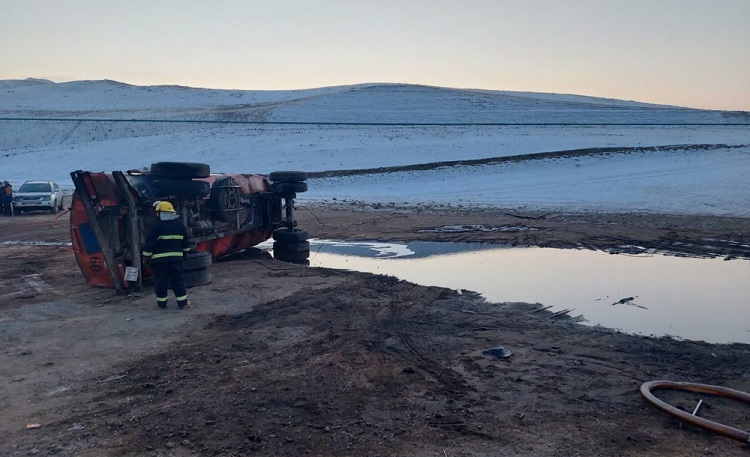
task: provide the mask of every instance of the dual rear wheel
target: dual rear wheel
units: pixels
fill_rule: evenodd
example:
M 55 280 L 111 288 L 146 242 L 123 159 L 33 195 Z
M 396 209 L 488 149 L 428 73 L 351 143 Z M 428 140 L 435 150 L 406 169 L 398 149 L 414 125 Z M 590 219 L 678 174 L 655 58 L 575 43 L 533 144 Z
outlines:
M 288 262 L 303 264 L 309 264 L 310 249 L 307 230 L 296 229 L 293 212 L 295 194 L 307 191 L 307 173 L 300 171 L 279 171 L 270 173 L 269 178 L 271 191 L 280 195 L 284 202 L 285 218 L 282 222 L 281 227 L 273 232 L 273 252 L 276 259 Z
M 289 230 L 285 229 L 277 229 L 273 234 L 274 243 L 273 244 L 274 257 L 279 260 L 295 263 L 300 263 L 307 264 L 310 252 L 310 247 L 308 239 L 308 232 L 304 230 L 298 229 Z

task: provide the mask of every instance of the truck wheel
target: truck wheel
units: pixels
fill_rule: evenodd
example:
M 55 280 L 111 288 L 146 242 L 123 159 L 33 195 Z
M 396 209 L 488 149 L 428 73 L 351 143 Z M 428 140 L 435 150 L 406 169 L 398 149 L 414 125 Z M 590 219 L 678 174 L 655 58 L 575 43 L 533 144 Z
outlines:
M 155 179 L 152 184 L 152 189 L 156 197 L 167 197 L 171 196 L 179 198 L 201 198 L 209 194 L 210 190 L 210 183 L 203 181 L 165 179 Z
M 274 258 L 281 261 L 293 263 L 309 265 L 309 251 L 305 251 L 301 252 L 284 252 L 274 253 Z
M 290 183 L 295 182 L 302 182 L 307 180 L 307 173 L 303 171 L 277 171 L 269 173 L 269 181 L 274 182 L 286 182 Z
M 185 284 L 186 288 L 189 288 L 202 285 L 208 284 L 212 282 L 212 275 L 209 270 L 204 268 L 204 269 L 193 270 L 184 272 L 183 277 Z
M 273 182 L 270 187 L 272 192 L 284 195 L 300 193 L 308 191 L 308 186 L 306 182 Z
M 160 162 L 151 164 L 151 174 L 155 177 L 159 178 L 178 179 L 205 178 L 210 176 L 210 168 L 209 164 L 184 162 Z
M 290 231 L 285 229 L 278 229 L 273 232 L 272 236 L 275 241 L 286 243 L 299 243 L 308 240 L 308 233 L 306 230 L 298 229 L 294 229 Z
M 307 251 L 309 255 L 310 246 L 309 242 L 305 241 L 297 243 L 287 243 L 278 241 L 273 243 L 273 250 L 275 254 L 282 252 L 287 253 L 298 252 L 302 252 Z
M 230 178 L 224 178 L 215 181 L 210 191 L 209 207 L 214 211 L 214 215 L 219 221 L 228 222 L 235 220 L 237 210 L 240 209 L 240 198 L 238 186 L 234 180 Z
M 212 257 L 210 253 L 206 251 L 190 251 L 188 254 L 187 259 L 183 260 L 183 271 L 191 271 L 196 270 L 205 269 L 212 264 Z

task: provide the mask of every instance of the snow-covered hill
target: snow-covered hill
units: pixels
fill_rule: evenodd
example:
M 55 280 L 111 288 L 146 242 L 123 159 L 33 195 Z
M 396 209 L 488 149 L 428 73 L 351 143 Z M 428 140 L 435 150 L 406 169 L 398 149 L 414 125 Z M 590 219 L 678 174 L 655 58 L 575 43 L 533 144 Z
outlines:
M 214 171 L 260 173 L 283 169 L 301 169 L 315 172 L 402 167 L 400 173 L 380 173 L 312 180 L 303 199 L 456 204 L 479 206 L 546 207 L 565 210 L 656 211 L 750 215 L 750 143 L 750 113 L 730 113 L 570 95 L 455 89 L 397 84 L 368 84 L 289 91 L 235 91 L 166 86 L 134 86 L 112 81 L 83 81 L 63 83 L 29 79 L 0 81 L 0 178 L 19 184 L 27 179 L 54 179 L 70 187 L 69 171 L 80 169 L 109 171 L 147 167 L 154 161 L 208 162 Z M 566 151 L 592 148 L 587 154 Z M 540 153 L 561 152 L 554 157 Z
M 113 81 L 83 81 L 60 83 L 33 79 L 0 81 L 0 117 L 106 119 L 233 121 L 256 122 L 429 124 L 436 123 L 542 124 L 559 123 L 588 124 L 670 124 L 703 123 L 717 124 L 750 122 L 750 117 L 736 113 L 694 109 L 573 95 L 457 89 L 401 84 L 369 84 L 289 91 L 255 91 L 203 89 L 175 86 L 135 86 Z

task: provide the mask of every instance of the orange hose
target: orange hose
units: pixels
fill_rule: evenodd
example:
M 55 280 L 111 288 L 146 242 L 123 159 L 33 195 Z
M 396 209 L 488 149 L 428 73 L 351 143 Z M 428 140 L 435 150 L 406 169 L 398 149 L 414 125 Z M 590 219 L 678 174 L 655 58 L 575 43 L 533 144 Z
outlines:
M 660 410 L 679 419 L 718 434 L 746 443 L 750 443 L 750 432 L 741 430 L 699 417 L 678 409 L 657 398 L 652 394 L 651 390 L 666 389 L 681 390 L 709 394 L 750 403 L 750 394 L 729 388 L 711 385 L 669 381 L 665 379 L 643 383 L 640 389 L 642 396 Z

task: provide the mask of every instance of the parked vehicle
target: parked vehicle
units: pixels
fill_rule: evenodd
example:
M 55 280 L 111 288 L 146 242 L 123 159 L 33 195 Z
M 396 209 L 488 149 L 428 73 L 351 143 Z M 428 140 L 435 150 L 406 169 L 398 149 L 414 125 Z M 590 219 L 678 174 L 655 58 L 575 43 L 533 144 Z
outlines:
M 13 212 L 17 215 L 24 211 L 31 211 L 44 210 L 54 214 L 63 209 L 63 201 L 64 195 L 58 184 L 53 181 L 30 180 L 23 183 L 17 191 L 13 195 Z
M 79 171 L 70 173 L 76 189 L 71 206 L 70 226 L 73 249 L 78 264 L 88 284 L 103 287 L 114 287 L 119 293 L 131 288 L 140 289 L 141 281 L 151 277 L 150 268 L 142 268 L 141 249 L 145 237 L 157 217 L 152 205 L 156 201 L 170 201 L 189 231 L 194 248 L 184 262 L 187 286 L 205 284 L 211 281 L 210 273 L 206 271 L 211 260 L 241 252 L 273 237 L 275 258 L 305 264 L 310 254 L 306 231 L 297 229 L 293 216 L 295 193 L 307 191 L 306 173 L 298 171 L 278 171 L 268 175 L 211 173 L 208 164 L 181 162 L 160 162 L 152 164 L 149 170 L 114 171 L 110 173 Z

